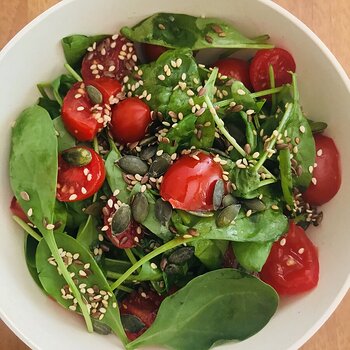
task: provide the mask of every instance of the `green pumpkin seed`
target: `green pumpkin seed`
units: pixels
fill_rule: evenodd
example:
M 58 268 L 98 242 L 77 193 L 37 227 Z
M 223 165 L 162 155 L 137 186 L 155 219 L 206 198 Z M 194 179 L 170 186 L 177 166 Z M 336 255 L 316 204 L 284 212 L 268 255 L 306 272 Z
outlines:
M 167 264 L 167 266 L 166 266 L 164 271 L 166 274 L 171 275 L 180 274 L 182 271 L 181 267 L 175 264 Z
M 184 263 L 193 257 L 194 253 L 194 247 L 181 247 L 174 252 L 168 257 L 168 261 L 171 263 L 176 264 L 182 264 Z
M 323 122 L 316 122 L 309 120 L 308 121 L 310 126 L 313 134 L 317 133 L 321 133 L 322 132 L 328 127 L 327 123 Z
M 134 175 L 137 174 L 144 175 L 147 173 L 148 169 L 148 165 L 142 160 L 139 157 L 130 155 L 126 155 L 121 158 L 117 161 L 116 162 L 117 164 L 125 173 Z
M 111 223 L 112 233 L 114 235 L 119 234 L 127 229 L 131 220 L 131 211 L 129 206 L 127 205 L 123 205 L 117 210 L 112 219 L 112 225 Z
M 225 227 L 229 225 L 237 216 L 241 207 L 241 205 L 237 204 L 233 204 L 226 207 L 218 214 L 216 219 L 216 223 L 218 227 Z
M 142 149 L 140 153 L 140 158 L 145 161 L 151 158 L 156 154 L 157 150 L 157 146 L 149 146 L 149 147 Z
M 170 203 L 162 200 L 160 197 L 156 202 L 155 205 L 155 215 L 157 219 L 162 225 L 166 225 L 169 222 L 172 215 L 172 207 Z
M 110 334 L 112 330 L 111 329 L 108 325 L 104 324 L 93 318 L 90 319 L 92 319 L 93 327 L 94 332 L 95 332 L 102 335 L 106 335 Z
M 198 217 L 210 217 L 214 216 L 214 212 L 209 212 L 211 211 L 206 212 L 194 211 L 186 211 L 190 214 Z
M 232 195 L 230 194 L 228 194 L 224 196 L 222 202 L 223 207 L 226 207 L 232 204 L 237 204 L 239 203 L 237 199 Z
M 91 85 L 87 85 L 86 88 L 86 90 L 88 94 L 91 101 L 95 104 L 101 104 L 103 101 L 103 97 L 100 91 L 95 87 Z
M 133 200 L 131 205 L 131 209 L 133 217 L 136 222 L 141 223 L 147 218 L 149 210 L 149 204 L 147 198 L 144 193 L 138 192 L 135 196 Z
M 149 175 L 152 177 L 159 177 L 165 173 L 168 169 L 170 165 L 171 161 L 171 159 L 169 155 L 165 153 L 160 156 L 157 157 L 152 163 L 149 170 Z
M 120 316 L 122 324 L 125 329 L 126 330 L 132 333 L 136 333 L 143 329 L 145 326 L 145 325 L 137 316 L 130 314 L 121 314 Z
M 215 184 L 213 195 L 213 206 L 214 210 L 218 210 L 220 208 L 222 201 L 223 197 L 225 193 L 224 181 L 221 179 L 219 179 Z
M 68 163 L 74 166 L 78 166 L 80 167 L 88 165 L 91 161 L 92 160 L 92 156 L 91 152 L 87 149 L 82 147 L 75 147 L 63 151 L 61 155 L 64 160 Z
M 251 199 L 246 199 L 242 200 L 242 202 L 247 208 L 257 212 L 262 211 L 263 211 L 266 209 L 266 205 L 260 200 L 258 198 L 255 198 Z

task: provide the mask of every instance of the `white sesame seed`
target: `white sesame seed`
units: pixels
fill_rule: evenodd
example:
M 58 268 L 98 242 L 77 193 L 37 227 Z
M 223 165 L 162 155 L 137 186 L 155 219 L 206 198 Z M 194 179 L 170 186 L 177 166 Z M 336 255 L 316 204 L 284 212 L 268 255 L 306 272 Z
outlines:
M 309 168 L 308 169 L 311 174 L 312 174 L 314 169 L 313 170 L 313 166 L 309 166 Z
M 257 159 L 260 155 L 260 153 L 258 152 L 254 152 L 252 156 L 254 158 L 252 159 Z
M 284 237 L 282 240 L 281 238 L 280 245 L 283 246 L 286 244 L 286 240 Z
M 164 81 L 166 79 L 164 75 L 158 75 L 158 79 L 162 81 Z
M 142 186 L 141 184 L 140 192 L 142 192 L 142 193 L 146 191 L 147 187 L 144 183 Z
M 54 266 L 57 266 L 57 263 L 55 261 L 51 260 L 47 262 L 50 262 L 48 263 Z
M 71 201 L 77 199 L 77 195 L 73 193 L 73 194 L 70 195 L 69 200 Z
M 81 270 L 79 270 L 79 275 L 83 277 L 86 277 L 87 275 L 85 271 Z
M 181 80 L 178 84 L 180 87 L 182 91 L 187 87 L 187 86 L 186 82 L 181 82 Z
M 239 89 L 238 88 L 237 93 L 242 96 L 246 94 L 244 90 L 243 89 Z
M 27 212 L 27 216 L 30 217 L 31 217 L 33 213 L 33 209 L 31 208 L 29 208 Z
M 117 68 L 113 65 L 111 65 L 108 69 L 109 72 L 112 72 Z
M 90 263 L 86 263 L 84 266 L 84 269 L 89 269 L 90 267 Z
M 185 81 L 187 76 L 186 73 L 184 73 L 181 75 L 181 79 L 184 81 Z
M 150 101 L 152 96 L 153 95 L 149 94 L 146 96 L 146 101 Z
M 83 111 L 85 108 L 83 106 L 79 106 L 78 108 L 77 106 L 77 111 Z
M 187 91 L 187 95 L 189 96 L 193 96 L 196 94 L 190 89 L 188 90 Z
M 170 68 L 165 72 L 166 76 L 170 77 L 171 76 L 171 72 Z
M 317 151 L 317 156 L 321 157 L 323 153 L 323 151 L 324 150 L 320 149 L 318 150 Z
M 87 192 L 86 188 L 84 187 L 82 187 L 81 190 L 82 194 L 86 194 Z
M 179 57 L 176 61 L 176 66 L 179 68 L 182 64 L 182 59 L 180 58 Z
M 250 208 L 246 213 L 246 217 L 250 217 L 252 213 L 252 211 Z
M 279 210 L 279 207 L 277 205 L 273 204 L 272 206 L 271 204 L 271 209 L 275 210 Z
M 293 149 L 293 153 L 296 153 L 294 154 L 298 153 L 298 146 L 294 146 Z
M 74 305 L 70 305 L 69 308 L 70 310 L 75 311 L 76 311 L 76 306 Z
M 158 156 L 161 156 L 162 155 L 164 151 L 162 150 L 160 150 L 156 152 L 157 157 Z
M 30 200 L 29 194 L 27 192 L 23 191 L 19 193 L 21 194 L 20 195 L 23 200 L 28 201 Z
M 311 180 L 314 185 L 318 184 L 317 183 L 317 179 L 313 177 Z
M 92 179 L 92 175 L 90 172 L 87 176 L 87 181 L 91 181 Z
M 251 115 L 255 113 L 255 111 L 251 109 L 248 109 L 246 112 L 247 115 Z
M 150 266 L 151 266 L 152 269 L 157 269 L 157 265 L 156 264 L 152 262 Z
M 55 228 L 55 225 L 53 224 L 47 224 L 46 227 L 47 230 L 51 230 Z
M 80 254 L 79 253 L 75 253 L 73 256 L 73 259 L 76 260 L 79 258 Z
M 300 248 L 298 251 L 299 254 L 303 254 L 305 250 L 304 248 Z
M 299 129 L 301 133 L 305 133 L 305 128 L 302 124 L 299 128 Z
M 107 310 L 103 307 L 102 306 L 99 310 L 102 314 L 106 313 Z

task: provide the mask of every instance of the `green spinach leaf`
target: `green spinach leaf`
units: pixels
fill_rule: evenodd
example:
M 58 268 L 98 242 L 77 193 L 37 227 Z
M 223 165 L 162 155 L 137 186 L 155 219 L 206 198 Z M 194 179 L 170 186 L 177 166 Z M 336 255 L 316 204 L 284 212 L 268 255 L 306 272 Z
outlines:
M 293 193 L 293 183 L 291 166 L 290 153 L 289 149 L 284 149 L 286 150 L 281 150 L 279 153 L 279 167 L 281 179 L 281 185 L 283 193 L 284 198 L 287 204 L 293 207 L 294 205 L 293 198 L 294 200 Z
M 61 152 L 76 145 L 76 141 L 74 137 L 66 130 L 63 122 L 61 117 L 58 117 L 53 120 L 54 129 L 55 127 L 58 143 L 58 151 Z
M 59 104 L 56 100 L 52 100 L 49 98 L 45 96 L 46 97 L 40 97 L 38 101 L 38 106 L 42 107 L 43 108 L 49 113 L 51 118 L 53 119 L 58 118 L 61 112 L 61 108 Z

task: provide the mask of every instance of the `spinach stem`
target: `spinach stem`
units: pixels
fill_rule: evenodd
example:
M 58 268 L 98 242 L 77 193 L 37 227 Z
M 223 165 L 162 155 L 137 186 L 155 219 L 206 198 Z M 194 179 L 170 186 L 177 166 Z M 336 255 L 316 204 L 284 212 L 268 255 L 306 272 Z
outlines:
M 259 160 L 254 166 L 254 170 L 257 171 L 262 167 L 267 158 L 269 153 L 268 150 L 270 150 L 274 147 L 277 140 L 277 136 L 273 135 L 271 135 L 271 139 L 268 145 L 267 146 L 265 151 L 262 156 Z M 278 134 L 282 133 L 292 113 L 292 112 L 294 105 L 293 103 L 289 103 L 280 123 L 277 129 Z
M 269 65 L 269 71 L 270 85 L 271 89 L 274 89 L 275 87 L 275 77 L 274 70 L 272 65 Z M 272 115 L 276 113 L 276 106 L 277 102 L 276 95 L 273 94 L 272 96 L 272 100 L 271 113 Z
M 12 216 L 13 220 L 17 223 L 31 236 L 39 242 L 42 238 L 39 234 L 35 231 L 26 223 L 23 220 L 16 216 Z
M 282 91 L 283 87 L 271 87 L 271 88 L 266 90 L 260 91 L 253 93 L 250 94 L 250 97 L 255 98 L 256 98 L 268 95 L 274 95 L 271 97 L 276 99 L 276 98 L 275 94 L 280 93 L 278 92 Z M 272 67 L 271 65 L 270 67 Z
M 99 154 L 99 147 L 97 137 L 95 136 L 93 140 L 93 147 L 95 152 Z
M 167 251 L 185 243 L 191 242 L 192 240 L 196 239 L 195 237 L 187 239 L 185 239 L 181 237 L 172 240 L 159 247 L 143 257 L 135 264 L 128 269 L 123 275 L 119 277 L 117 281 L 116 281 L 111 285 L 111 289 L 113 290 L 118 289 L 120 285 L 140 267 L 145 263 L 150 260 L 159 255 Z
M 270 178 L 272 179 L 268 179 L 260 181 L 258 188 L 260 188 L 267 185 L 274 183 L 277 181 L 275 178 Z
M 82 82 L 83 81 L 79 74 L 67 63 L 65 63 L 64 66 L 69 73 L 70 73 L 73 78 L 75 78 L 78 82 Z
M 125 251 L 125 252 L 130 261 L 133 265 L 137 263 L 137 260 L 134 255 L 131 249 L 129 248 L 123 250 Z
M 39 83 L 41 84 L 37 84 L 37 87 L 39 91 L 43 97 L 51 100 L 48 95 L 45 89 L 48 88 L 50 88 L 50 83 Z
M 118 288 L 120 290 L 125 292 L 130 293 L 134 291 L 133 289 L 125 286 L 120 285 Z

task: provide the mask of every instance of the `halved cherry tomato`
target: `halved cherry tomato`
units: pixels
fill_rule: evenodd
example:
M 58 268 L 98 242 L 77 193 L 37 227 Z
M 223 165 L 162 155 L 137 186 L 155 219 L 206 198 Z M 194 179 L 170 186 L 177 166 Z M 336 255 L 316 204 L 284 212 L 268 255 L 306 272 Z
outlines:
M 101 93 L 103 97 L 103 103 L 108 104 L 114 104 L 114 101 L 118 101 L 118 97 L 117 97 L 120 93 L 122 89 L 122 85 L 115 79 L 104 77 L 99 78 L 101 79 L 96 79 L 90 80 L 85 84 L 87 85 L 91 85 L 98 89 Z
M 159 56 L 168 50 L 167 48 L 159 45 L 148 44 L 146 43 L 142 45 L 144 54 L 147 61 L 149 62 L 156 61 L 159 57 Z
M 68 202 L 80 201 L 89 197 L 96 193 L 102 185 L 105 179 L 105 168 L 103 159 L 92 149 L 87 147 L 80 146 L 72 148 L 69 150 L 81 148 L 87 150 L 91 153 L 92 158 L 89 164 L 81 166 L 77 165 L 73 165 L 64 160 L 61 154 L 59 154 L 58 161 L 58 167 L 57 190 L 56 196 L 59 201 Z
M 79 82 L 74 84 L 65 97 L 63 101 L 62 110 L 62 119 L 66 129 L 79 141 L 91 141 L 96 135 L 110 120 L 111 111 L 109 105 L 100 105 L 96 106 L 90 99 L 87 93 L 85 84 Z
M 144 233 L 141 227 L 133 220 L 131 220 L 129 225 L 126 230 L 115 235 L 112 231 L 112 220 L 114 215 L 119 207 L 118 203 L 118 198 L 115 196 L 111 196 L 107 202 L 107 205 L 102 209 L 104 225 L 102 229 L 105 233 L 110 241 L 118 248 L 123 249 L 132 248 L 137 246 Z
M 125 76 L 130 74 L 136 64 L 137 60 L 133 44 L 123 36 L 117 34 L 103 40 L 95 46 L 95 45 L 88 51 L 83 60 L 81 72 L 84 81 L 88 81 L 92 79 L 97 79 L 104 76 L 122 81 Z
M 22 220 L 27 223 L 31 222 L 30 221 L 17 200 L 16 197 L 13 197 L 11 201 L 10 208 L 11 211 L 13 215 L 18 217 Z
M 252 84 L 255 91 L 259 91 L 271 88 L 270 87 L 269 68 L 271 64 L 274 70 L 275 79 L 275 83 L 276 87 L 282 86 L 283 84 L 292 83 L 292 75 L 288 72 L 295 72 L 296 68 L 295 62 L 291 54 L 287 51 L 281 48 L 275 48 L 273 49 L 267 49 L 258 51 L 252 61 L 250 65 L 250 80 Z
M 244 84 L 247 89 L 252 90 L 252 86 L 250 81 L 249 70 L 250 64 L 246 61 L 240 59 L 232 58 L 225 58 L 227 59 L 222 59 L 216 62 L 213 66 L 217 67 L 222 75 L 224 75 L 240 81 Z
M 212 156 L 202 152 L 194 154 L 181 156 L 168 170 L 165 174 L 160 189 L 160 195 L 165 201 L 169 201 L 174 208 L 195 211 L 206 211 L 213 210 L 213 193 L 216 182 L 222 178 L 223 172 L 222 166 L 214 161 Z
M 339 189 L 341 184 L 341 173 L 340 156 L 336 146 L 332 138 L 317 133 L 314 137 L 316 146 L 316 166 L 313 171 L 313 181 L 303 195 L 304 200 L 310 204 L 319 206 L 331 200 L 335 196 Z
M 112 134 L 115 140 L 122 144 L 135 142 L 141 140 L 145 137 L 148 127 L 152 120 L 150 110 L 147 104 L 137 98 L 133 97 L 134 98 L 128 98 L 115 105 L 112 111 L 112 118 L 110 128 Z
M 261 279 L 272 286 L 281 295 L 291 295 L 307 291 L 313 288 L 318 284 L 319 276 L 319 265 L 317 249 L 306 235 L 304 229 L 297 225 L 291 220 L 288 233 L 273 244 L 270 254 L 260 274 Z
M 151 290 L 147 291 L 135 291 L 129 294 L 121 303 L 120 307 L 120 311 L 124 326 L 127 335 L 130 340 L 134 340 L 142 334 L 151 326 L 155 319 L 159 308 L 163 298 L 154 291 Z M 128 317 L 134 318 L 138 322 L 128 322 Z M 126 327 L 128 324 L 132 324 L 134 329 L 131 330 Z

